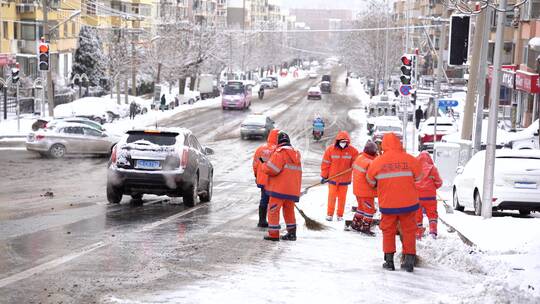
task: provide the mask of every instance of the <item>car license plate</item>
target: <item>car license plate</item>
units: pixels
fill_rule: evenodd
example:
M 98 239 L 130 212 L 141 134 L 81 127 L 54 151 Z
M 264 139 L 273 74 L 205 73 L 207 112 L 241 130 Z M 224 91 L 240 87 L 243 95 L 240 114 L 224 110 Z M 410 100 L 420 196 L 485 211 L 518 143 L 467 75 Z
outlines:
M 524 181 L 520 182 L 514 182 L 514 188 L 527 189 L 537 189 L 537 183 L 535 182 L 527 182 Z
M 160 163 L 159 161 L 149 160 L 138 160 L 137 159 L 135 168 L 140 169 L 159 169 L 160 167 Z

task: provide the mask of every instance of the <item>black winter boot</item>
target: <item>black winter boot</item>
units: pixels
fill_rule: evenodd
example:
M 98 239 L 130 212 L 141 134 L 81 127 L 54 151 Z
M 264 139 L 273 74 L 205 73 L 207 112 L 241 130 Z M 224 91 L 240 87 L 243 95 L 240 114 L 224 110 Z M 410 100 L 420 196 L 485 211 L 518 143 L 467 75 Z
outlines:
M 407 271 L 408 272 L 413 272 L 416 256 L 412 254 L 405 254 L 404 257 L 404 261 L 401 265 L 401 269 L 403 269 Z
M 293 229 L 288 230 L 287 234 L 281 236 L 281 240 L 294 241 L 296 241 L 296 228 L 291 228 Z
M 264 236 L 264 240 L 275 241 L 279 241 L 279 236 L 278 238 L 274 238 L 267 235 L 268 236 Z
M 395 270 L 394 261 L 394 253 L 385 253 L 384 256 L 385 263 L 383 265 L 383 269 L 388 269 L 386 270 L 394 271 Z
M 371 227 L 370 223 L 364 222 L 363 222 L 361 227 L 359 231 L 364 234 L 368 235 L 369 236 L 375 236 L 375 233 L 371 231 Z
M 259 221 L 257 225 L 257 227 L 263 228 L 267 228 L 268 227 L 267 216 L 267 207 L 261 206 L 259 206 Z

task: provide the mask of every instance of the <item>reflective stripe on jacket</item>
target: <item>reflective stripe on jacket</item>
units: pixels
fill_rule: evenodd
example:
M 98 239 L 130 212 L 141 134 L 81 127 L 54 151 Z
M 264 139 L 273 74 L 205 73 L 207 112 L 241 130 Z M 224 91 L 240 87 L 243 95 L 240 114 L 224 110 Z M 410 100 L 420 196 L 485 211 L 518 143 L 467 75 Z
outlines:
M 350 144 L 351 141 L 349 135 L 346 131 L 340 131 L 336 137 L 334 145 L 328 147 L 325 152 L 323 158 L 321 165 L 321 177 L 326 178 L 336 175 L 346 170 L 351 168 L 354 161 L 359 153 L 356 148 L 352 147 Z M 352 171 L 332 179 L 327 182 L 336 185 L 349 185 L 351 182 Z M 343 149 L 338 146 L 338 142 L 342 140 L 346 140 L 350 143 Z
M 262 171 L 262 164 L 259 158 L 262 158 L 264 162 L 268 161 L 271 155 L 274 151 L 276 149 L 277 141 L 279 130 L 274 129 L 270 131 L 268 136 L 267 143 L 264 144 L 257 148 L 253 158 L 253 172 L 256 179 L 256 183 L 259 188 L 263 188 L 267 185 L 268 179 L 268 175 Z
M 270 158 L 271 159 L 263 164 L 262 169 L 269 177 L 267 185 L 265 188 L 267 194 L 272 197 L 298 202 L 300 197 L 302 174 L 301 159 L 300 152 L 289 146 L 283 146 L 277 148 Z
M 372 161 L 367 171 L 366 180 L 372 187 L 376 186 L 380 212 L 384 214 L 396 214 L 405 213 L 417 210 L 419 207 L 417 190 L 415 184 L 416 181 L 420 180 L 422 175 L 421 166 L 417 159 L 403 150 L 400 140 L 394 133 L 389 133 L 384 135 L 382 143 L 383 154 Z
M 423 175 L 422 179 L 416 183 L 416 187 L 418 191 L 419 200 L 422 201 L 436 200 L 436 190 L 441 187 L 443 183 L 430 155 L 424 151 L 417 156 L 417 158 L 422 167 L 422 171 Z
M 353 172 L 353 192 L 356 196 L 365 198 L 372 197 L 376 197 L 377 192 L 368 183 L 366 179 L 366 174 L 370 164 L 375 157 L 363 152 L 355 161 L 352 166 Z

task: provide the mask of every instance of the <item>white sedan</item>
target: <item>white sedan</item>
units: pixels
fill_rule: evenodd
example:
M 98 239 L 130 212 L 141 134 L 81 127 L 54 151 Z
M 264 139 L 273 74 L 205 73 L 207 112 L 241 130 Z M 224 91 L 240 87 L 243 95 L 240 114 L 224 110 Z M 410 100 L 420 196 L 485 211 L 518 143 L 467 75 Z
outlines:
M 540 150 L 521 150 L 501 149 L 496 151 L 493 192 L 493 200 L 492 205 L 495 210 L 519 210 L 520 214 L 528 214 L 532 211 L 540 211 Z M 454 209 L 462 211 L 466 208 L 473 209 L 476 215 L 480 215 L 482 207 L 483 181 L 483 175 L 485 160 L 485 151 L 480 151 L 473 156 L 465 166 L 457 168 L 457 175 L 453 183 L 453 205 Z

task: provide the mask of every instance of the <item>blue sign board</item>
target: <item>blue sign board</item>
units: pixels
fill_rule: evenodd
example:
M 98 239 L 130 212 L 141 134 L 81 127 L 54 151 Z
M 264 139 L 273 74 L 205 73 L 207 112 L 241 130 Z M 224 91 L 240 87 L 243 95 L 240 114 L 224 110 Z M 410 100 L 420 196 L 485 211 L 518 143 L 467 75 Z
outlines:
M 438 101 L 439 107 L 456 107 L 458 105 L 458 101 L 457 100 L 447 99 L 441 99 Z

